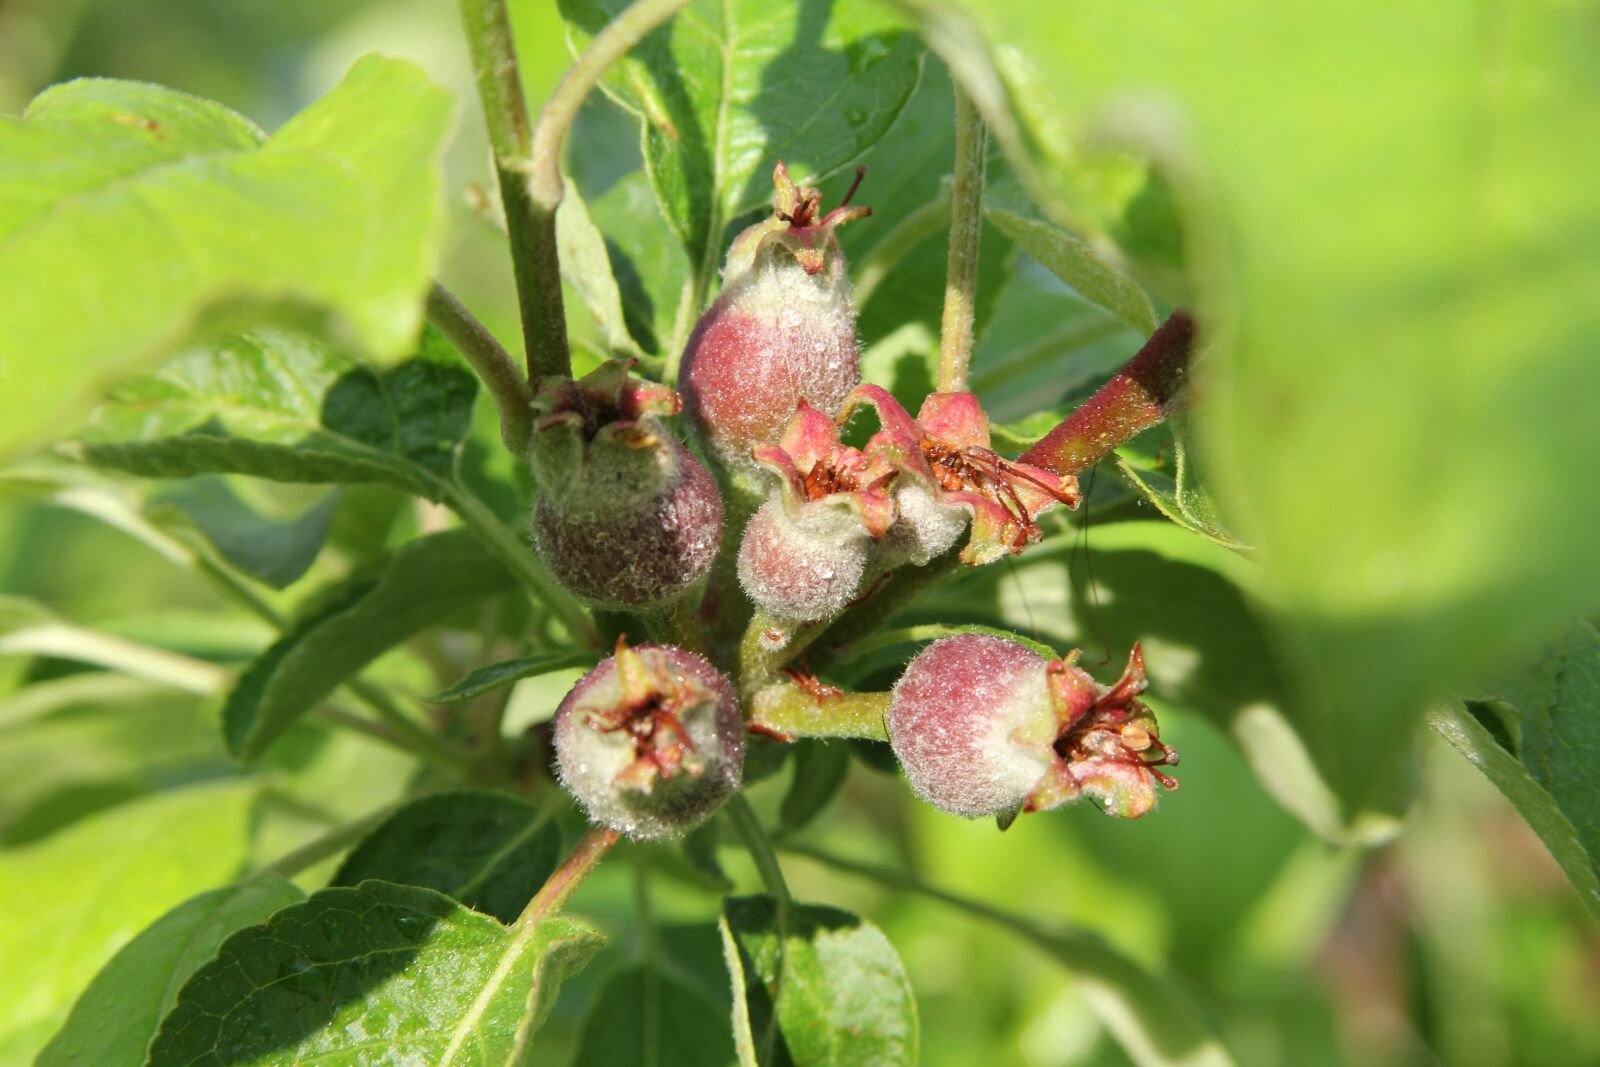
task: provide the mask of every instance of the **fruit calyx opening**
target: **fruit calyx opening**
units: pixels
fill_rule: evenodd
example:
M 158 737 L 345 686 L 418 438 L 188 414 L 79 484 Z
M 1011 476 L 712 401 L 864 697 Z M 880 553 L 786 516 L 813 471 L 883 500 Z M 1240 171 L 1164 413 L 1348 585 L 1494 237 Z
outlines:
M 628 647 L 625 636 L 618 636 L 615 657 L 622 690 L 620 699 L 610 707 L 581 707 L 586 722 L 600 733 L 625 733 L 633 746 L 634 760 L 613 779 L 618 786 L 650 791 L 657 780 L 667 782 L 680 773 L 698 778 L 705 766 L 680 716 L 709 698 L 681 674 L 664 675 L 649 668 L 638 653 Z

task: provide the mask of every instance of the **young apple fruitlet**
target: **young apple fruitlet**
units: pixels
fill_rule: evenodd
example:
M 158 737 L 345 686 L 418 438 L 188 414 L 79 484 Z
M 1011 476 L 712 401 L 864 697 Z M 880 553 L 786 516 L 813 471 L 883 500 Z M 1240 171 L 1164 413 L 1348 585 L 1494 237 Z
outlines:
M 534 399 L 537 416 L 530 456 L 539 495 L 534 508 L 532 534 L 537 553 L 560 582 L 585 602 L 608 609 L 654 608 L 685 591 L 708 572 L 720 542 L 723 508 L 715 482 L 702 463 L 671 435 L 660 419 L 677 411 L 682 401 L 672 389 L 629 377 L 626 362 L 610 361 L 580 380 L 545 379 Z
M 1046 811 L 1088 794 L 1109 815 L 1135 819 L 1155 806 L 1158 783 L 1172 790 L 1178 783 L 1157 768 L 1178 763 L 1177 752 L 1160 741 L 1156 721 L 1148 707 L 1135 698 L 1146 688 L 1141 651 L 1135 644 L 1124 674 L 1113 686 L 1102 686 L 1069 659 L 1048 659 L 1015 641 L 988 634 L 974 633 L 945 637 L 930 644 L 912 660 L 894 690 L 888 720 L 892 747 L 918 796 L 945 811 L 969 817 L 1014 815 L 1017 811 Z
M 620 639 L 615 653 L 578 682 L 557 709 L 554 728 L 558 769 L 562 783 L 580 802 L 593 821 L 638 840 L 680 836 L 710 816 L 741 784 L 745 729 L 730 682 L 705 659 L 673 646 L 647 645 L 630 648 Z
M 849 206 L 850 194 L 841 205 L 821 217 L 821 195 L 815 188 L 795 186 L 781 161 L 774 168 L 774 215 L 746 229 L 733 241 L 724 264 L 724 290 L 698 322 L 685 349 L 679 377 L 688 418 L 721 461 L 733 469 L 751 469 L 753 448 L 776 441 L 802 400 L 832 417 L 860 377 L 850 281 L 834 230 L 839 224 L 871 214 L 870 208 Z

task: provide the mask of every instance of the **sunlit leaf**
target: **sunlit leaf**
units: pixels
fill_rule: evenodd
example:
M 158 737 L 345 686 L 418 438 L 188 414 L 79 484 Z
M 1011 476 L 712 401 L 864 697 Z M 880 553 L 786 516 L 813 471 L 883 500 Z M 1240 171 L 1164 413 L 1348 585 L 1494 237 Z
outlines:
M 276 912 L 266 924 L 241 930 L 222 943 L 217 958 L 188 979 L 150 1048 L 150 1067 L 203 1061 L 210 1056 L 285 1067 L 319 1060 L 356 1062 L 363 1052 L 379 1048 L 388 1059 L 443 1067 L 510 1062 L 548 1011 L 563 980 L 584 964 L 600 944 L 600 937 L 575 919 L 555 918 L 508 928 L 429 889 L 369 881 L 358 886 L 324 889 L 300 904 Z
M 893 947 L 876 927 L 845 911 L 825 906 L 782 903 L 769 896 L 729 898 L 724 902 L 721 928 L 734 991 L 734 1037 L 742 1067 L 827 1065 L 831 1067 L 911 1065 L 917 1063 L 918 1025 L 916 1006 L 911 987 Z
M 358 61 L 339 86 L 269 137 L 221 106 L 154 85 L 86 79 L 53 87 L 36 98 L 21 118 L 0 118 L 0 153 L 11 162 L 0 186 L 0 367 L 9 383 L 0 405 L 0 447 L 7 451 L 41 436 L 58 435 L 93 400 L 97 391 L 189 341 L 227 326 L 274 319 L 315 327 L 387 360 L 405 354 L 421 321 L 421 300 L 436 253 L 441 215 L 437 165 L 453 110 L 448 96 L 411 64 L 374 56 Z
M 122 948 L 94 979 L 75 1004 L 66 1023 L 36 1060 L 37 1067 L 64 1067 L 68 1065 L 141 1063 L 163 1017 L 172 1007 L 185 980 L 213 956 L 224 939 L 239 928 L 264 921 L 276 910 L 302 900 L 305 895 L 289 881 L 266 871 L 238 884 L 202 893 L 173 908 Z
M 232 781 L 172 791 L 118 807 L 29 846 L 0 851 L 0 945 L 0 1048 L 25 1063 L 59 1027 L 75 998 L 116 951 L 165 912 L 193 894 L 232 879 L 246 856 L 249 818 L 256 787 Z

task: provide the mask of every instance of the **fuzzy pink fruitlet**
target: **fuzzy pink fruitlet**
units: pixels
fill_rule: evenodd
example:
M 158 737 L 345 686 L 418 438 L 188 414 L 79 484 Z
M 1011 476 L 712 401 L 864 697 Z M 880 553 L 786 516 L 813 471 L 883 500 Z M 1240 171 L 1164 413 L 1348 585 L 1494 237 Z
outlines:
M 1176 782 L 1156 768 L 1177 763 L 1177 753 L 1160 741 L 1156 722 L 1148 707 L 1134 698 L 1146 688 L 1141 653 L 1136 644 L 1121 680 L 1103 687 L 1070 661 L 1049 659 L 1014 641 L 988 634 L 962 634 L 934 641 L 913 659 L 895 688 L 887 723 L 893 748 L 918 796 L 943 810 L 968 817 L 1004 816 L 1056 807 L 1088 794 L 1108 814 L 1126 818 L 1140 817 L 1155 805 L 1157 784 L 1176 789 Z
M 705 659 L 673 646 L 644 645 L 631 649 L 620 639 L 615 653 L 578 682 L 557 709 L 554 728 L 558 771 L 564 786 L 579 800 L 593 821 L 638 840 L 678 836 L 708 818 L 741 784 L 745 729 L 730 682 Z
M 779 485 L 746 526 L 737 562 L 740 583 L 752 600 L 774 616 L 799 622 L 813 622 L 835 615 L 856 595 L 867 566 L 873 542 L 887 531 L 894 516 L 887 485 L 894 473 L 886 462 L 872 460 L 859 450 L 840 444 L 837 423 L 803 401 L 778 443 L 754 450 L 755 459 L 779 477 Z
M 684 592 L 708 572 L 720 543 L 723 509 L 716 483 L 703 464 L 670 435 L 659 419 L 678 410 L 682 401 L 670 388 L 628 377 L 626 363 L 612 360 L 579 381 L 552 378 L 542 383 L 534 402 L 537 415 L 530 457 L 538 490 L 532 525 L 533 542 L 543 562 L 566 588 L 590 604 L 615 610 L 655 607 Z
M 834 230 L 841 223 L 870 214 L 870 208 L 848 206 L 848 201 L 819 219 L 820 192 L 793 184 L 781 160 L 774 170 L 774 215 L 742 232 L 731 244 L 723 270 L 724 290 L 697 323 L 684 352 L 679 379 L 689 419 L 722 461 L 734 469 L 750 469 L 752 449 L 776 440 L 802 400 L 832 417 L 860 377 L 850 281 Z

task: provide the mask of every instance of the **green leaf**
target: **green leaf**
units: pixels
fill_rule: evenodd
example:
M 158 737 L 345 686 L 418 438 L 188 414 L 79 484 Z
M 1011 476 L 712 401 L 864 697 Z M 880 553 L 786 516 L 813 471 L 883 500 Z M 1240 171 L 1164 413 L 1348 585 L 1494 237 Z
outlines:
M 448 619 L 453 612 L 514 588 L 514 580 L 471 531 L 459 528 L 420 538 L 403 546 L 375 578 L 354 580 L 339 589 L 320 609 L 297 624 L 242 672 L 223 709 L 224 736 L 230 752 L 240 759 L 255 759 L 296 719 L 383 652 L 419 632 Z
M 26 1063 L 66 1018 L 73 1000 L 118 949 L 164 913 L 194 893 L 232 879 L 245 858 L 255 786 L 237 781 L 186 788 L 152 796 L 85 820 L 38 843 L 0 853 L 0 953 L 7 965 L 0 968 L 0 1046 Z
M 1481 691 L 1486 700 L 1468 701 L 1465 711 L 1453 706 L 1429 712 L 1430 723 L 1500 788 L 1539 835 L 1578 890 L 1591 914 L 1600 921 L 1600 784 L 1593 773 L 1600 754 L 1600 632 L 1588 622 L 1579 622 L 1523 669 L 1504 676 Z
M 1172 424 L 1170 458 L 1162 456 L 1159 461 L 1136 447 L 1119 449 L 1115 461 L 1117 473 L 1165 516 L 1185 529 L 1224 547 L 1238 551 L 1248 551 L 1250 547 L 1233 536 L 1223 525 L 1215 502 L 1193 460 L 1186 425 Z
M 906 618 L 912 622 L 952 617 L 955 612 L 1036 636 L 1055 649 L 1082 648 L 1095 673 L 1114 674 L 1135 641 L 1142 643 L 1150 688 L 1147 695 L 1157 704 L 1191 709 L 1206 716 L 1233 739 L 1272 798 L 1320 834 L 1334 841 L 1375 843 L 1393 835 L 1409 796 L 1396 779 L 1368 803 L 1355 806 L 1332 789 L 1320 736 L 1320 720 L 1291 695 L 1286 669 L 1265 624 L 1252 610 L 1252 584 L 1260 571 L 1251 561 L 1166 522 L 1137 521 L 1093 525 L 1081 543 L 1075 532 L 1051 538 L 1004 567 L 980 568 L 953 587 L 927 595 Z
M 189 524 L 227 563 L 272 587 L 282 589 L 301 578 L 314 563 L 328 535 L 340 498 L 332 492 L 296 517 L 276 521 L 259 513 L 243 500 L 220 478 L 202 477 L 153 496 L 149 507 L 157 519 L 170 518 L 180 525 Z
M 917 85 L 922 47 L 897 16 L 866 0 L 816 0 L 777 6 L 757 0 L 698 0 L 638 45 L 604 80 L 607 93 L 642 119 L 646 170 L 663 211 L 699 275 L 708 275 L 720 257 L 723 228 L 744 212 L 770 204 L 772 164 L 783 158 L 793 176 L 814 181 L 849 163 L 885 133 Z M 577 48 L 624 8 L 627 0 L 561 0 Z
M 470 1064 L 525 1062 L 532 1033 L 553 1002 L 561 983 L 596 951 L 602 939 L 582 923 L 561 917 L 509 928 L 430 889 L 368 881 L 358 886 L 325 889 L 275 915 L 264 925 L 242 929 L 222 943 L 217 958 L 189 978 L 151 1047 L 148 1063 L 154 1067 L 218 1058 L 267 1065 L 357 1061 L 366 1054 L 442 1067 Z
M 782 828 L 786 831 L 798 830 L 811 821 L 835 796 L 847 776 L 850 763 L 848 745 L 813 739 L 803 739 L 795 743 L 793 776 L 780 810 Z
M 1600 580 L 1600 480 L 1591 476 L 1600 425 L 1575 408 L 1572 398 L 1600 394 L 1600 305 L 1590 297 L 1600 280 L 1600 221 L 1589 176 L 1600 169 L 1600 73 L 1588 48 L 1589 12 L 1563 4 L 1520 5 L 1502 26 L 1474 5 L 1398 4 L 1367 0 L 1304 11 L 1265 0 L 1236 0 L 1221 7 L 1173 4 L 1129 34 L 1127 5 L 1112 0 L 983 5 L 996 39 L 1029 55 L 1045 84 L 1033 99 L 1062 113 L 1064 125 L 1155 148 L 1191 179 L 1174 187 L 1196 221 L 1196 262 L 1223 267 L 1200 283 L 1199 322 L 1212 344 L 1195 418 L 1229 527 L 1262 552 L 1264 589 L 1281 613 L 1280 633 L 1332 787 L 1358 804 L 1382 787 L 1402 749 L 1392 739 L 1432 701 L 1480 681 L 1537 633 L 1595 608 Z M 1059 195 L 1047 205 L 1058 220 L 1075 207 Z
M 237 473 L 287 482 L 384 484 L 436 499 L 459 458 L 470 427 L 477 382 L 440 334 L 429 327 L 415 357 L 388 370 L 374 371 L 327 347 L 281 330 L 262 329 L 194 348 L 160 368 L 117 389 L 95 413 L 83 435 L 85 457 L 92 463 L 148 477 L 180 478 L 209 473 Z
M 557 211 L 556 225 L 562 277 L 573 288 L 597 325 L 612 355 L 618 357 L 644 357 L 645 353 L 628 331 L 618 282 L 614 276 L 605 238 L 593 221 L 581 194 L 570 179 L 565 182 L 565 194 Z
M 0 155 L 13 162 L 0 185 L 0 359 L 8 384 L 0 404 L 0 452 L 61 432 L 63 419 L 76 419 L 102 387 L 221 327 L 270 319 L 312 326 L 383 359 L 405 354 L 421 322 L 421 301 L 437 252 L 441 218 L 438 161 L 451 121 L 451 99 L 410 63 L 370 55 L 355 64 L 340 84 L 269 138 L 223 107 L 154 85 L 87 79 L 52 87 L 35 99 L 21 118 L 0 117 Z
M 330 884 L 349 886 L 371 879 L 437 889 L 468 907 L 493 916 L 511 924 L 555 868 L 563 853 L 561 829 L 532 805 L 511 795 L 478 790 L 434 794 L 406 805 L 373 830 L 344 861 Z
M 225 937 L 242 927 L 265 921 L 274 911 L 302 900 L 305 895 L 289 881 L 265 871 L 245 881 L 195 896 L 173 908 L 122 948 L 98 974 L 77 1001 L 66 1023 L 36 1060 L 36 1067 L 63 1067 L 75 1064 L 141 1064 L 161 1021 L 176 1002 L 179 989 L 196 970 L 214 956 Z
M 1138 284 L 1087 244 L 1050 223 L 990 205 L 985 207 L 985 217 L 1021 249 L 1048 269 L 1087 300 L 1109 311 L 1131 327 L 1147 335 L 1155 331 L 1157 319 L 1148 297 Z
M 652 1064 L 656 1067 L 728 1067 L 737 1062 L 725 1012 L 694 990 L 654 968 L 631 967 L 613 974 L 595 997 L 584 1022 L 573 1067 L 615 1067 L 622 1064 Z
M 86 816 L 162 788 L 230 771 L 216 732 L 214 708 L 193 696 L 126 675 L 86 672 L 30 685 L 0 703 L 0 844 L 10 847 L 43 838 Z M 35 713 L 8 719 L 11 710 Z
M 427 699 L 431 702 L 445 704 L 466 701 L 522 679 L 539 676 L 557 671 L 591 667 L 598 663 L 601 657 L 599 653 L 588 649 L 544 653 L 500 662 L 475 669 L 457 683 Z
M 770 896 L 725 899 L 720 926 L 734 993 L 734 1036 L 742 1067 L 762 1067 L 773 1064 L 886 1067 L 917 1062 L 918 1018 L 910 983 L 892 946 L 878 928 L 843 909 L 780 902 Z

